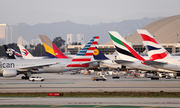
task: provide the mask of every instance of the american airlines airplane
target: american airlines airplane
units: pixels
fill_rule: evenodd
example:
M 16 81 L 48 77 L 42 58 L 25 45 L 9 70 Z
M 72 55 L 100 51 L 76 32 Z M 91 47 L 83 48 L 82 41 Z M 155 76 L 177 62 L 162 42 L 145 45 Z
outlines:
M 115 46 L 120 58 L 119 60 L 115 60 L 116 63 L 120 64 L 134 68 L 141 70 L 155 71 L 164 72 L 172 72 L 172 71 L 161 69 L 146 65 L 147 64 L 142 64 L 142 62 L 147 61 L 145 60 L 149 60 L 148 59 L 141 56 L 131 47 L 119 33 L 115 31 L 109 31 L 109 34 Z
M 138 34 L 139 34 L 146 49 L 149 57 L 151 59 L 147 61 L 143 61 L 148 65 L 149 65 L 160 68 L 169 70 L 173 71 L 180 72 L 180 56 L 171 56 L 171 54 L 160 44 L 159 43 L 148 31 L 143 29 L 139 29 L 138 31 L 137 29 Z
M 92 61 L 91 59 L 96 45 L 99 38 L 99 36 L 94 36 L 78 53 L 76 56 L 71 59 L 66 58 L 64 59 L 12 59 L 0 60 L 0 72 L 1 76 L 6 77 L 14 77 L 19 74 L 23 74 L 26 75 L 21 78 L 24 79 L 29 79 L 29 76 L 31 76 L 31 74 L 46 73 L 56 73 L 63 72 L 71 70 L 85 68 L 89 66 L 92 66 L 97 65 L 97 61 Z

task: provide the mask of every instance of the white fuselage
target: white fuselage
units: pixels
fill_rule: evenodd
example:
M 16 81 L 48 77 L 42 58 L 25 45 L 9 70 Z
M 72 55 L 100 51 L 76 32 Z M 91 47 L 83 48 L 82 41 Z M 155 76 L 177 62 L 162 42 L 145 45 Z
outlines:
M 84 67 L 78 66 L 71 67 L 67 67 L 68 64 L 71 64 L 71 59 L 7 59 L 3 60 L 0 60 L 0 73 L 2 69 L 15 69 L 20 72 L 22 72 L 29 71 L 39 73 L 37 72 L 42 73 L 50 73 L 48 72 L 53 73 L 62 72 L 75 69 L 85 68 L 85 65 Z M 45 65 L 36 67 L 36 65 L 47 64 L 45 63 L 51 64 L 53 65 L 47 65 L 47 66 Z M 93 63 L 95 64 L 91 64 L 93 65 L 97 65 L 97 63 Z M 34 65 L 34 69 L 33 67 Z
M 169 70 L 174 71 L 180 71 L 180 57 L 178 56 L 174 56 L 166 58 L 157 60 L 154 61 L 163 62 L 167 64 L 162 64 L 154 65 L 152 66 L 159 67 L 160 68 Z

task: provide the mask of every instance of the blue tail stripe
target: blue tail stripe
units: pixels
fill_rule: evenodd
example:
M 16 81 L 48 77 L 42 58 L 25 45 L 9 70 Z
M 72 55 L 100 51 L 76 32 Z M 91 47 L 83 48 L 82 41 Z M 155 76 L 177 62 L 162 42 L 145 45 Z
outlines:
M 92 45 L 85 45 L 85 47 L 89 47 L 88 48 Z
M 78 54 L 75 56 L 84 56 L 86 54 Z
M 84 48 L 81 50 L 88 50 L 90 48 Z
M 162 48 L 158 48 L 151 46 L 147 45 L 146 48 L 147 46 L 148 51 L 154 50 L 158 50 Z
M 47 52 L 48 57 L 51 58 L 57 58 L 57 57 Z

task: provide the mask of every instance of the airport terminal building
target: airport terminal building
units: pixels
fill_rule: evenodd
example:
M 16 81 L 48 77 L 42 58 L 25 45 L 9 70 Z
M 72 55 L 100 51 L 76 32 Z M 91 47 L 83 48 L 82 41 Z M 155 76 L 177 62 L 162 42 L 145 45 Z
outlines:
M 180 53 L 180 15 L 176 15 L 176 16 L 167 17 L 154 22 L 142 28 L 148 30 L 156 39 L 162 46 L 166 48 L 169 53 Z M 127 42 L 131 45 L 133 46 L 133 47 L 137 52 L 141 53 L 145 52 L 145 49 L 140 38 L 140 37 L 136 31 L 135 33 L 130 36 L 126 36 L 124 37 Z M 111 54 L 115 52 L 116 50 L 112 41 L 110 41 L 102 45 L 97 45 L 97 46 L 103 53 L 107 54 Z M 65 49 L 65 51 L 70 53 L 73 54 L 77 54 L 77 52 L 85 45 L 67 45 Z

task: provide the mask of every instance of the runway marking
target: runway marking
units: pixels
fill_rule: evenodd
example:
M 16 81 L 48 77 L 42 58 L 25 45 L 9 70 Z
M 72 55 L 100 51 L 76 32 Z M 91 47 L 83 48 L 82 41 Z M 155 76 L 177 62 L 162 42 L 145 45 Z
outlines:
M 34 104 L 28 105 L 24 105 L 20 104 L 22 105 L 0 105 L 0 107 L 37 107 L 41 108 L 48 107 L 64 107 L 69 108 L 76 107 L 80 108 L 80 107 L 84 108 L 89 107 L 97 107 L 97 105 L 62 105 L 58 106 L 46 105 L 32 105 Z M 105 105 L 99 105 L 100 107 L 113 108 L 121 108 L 119 107 L 124 108 L 173 108 L 175 107 L 171 107 L 157 106 L 136 106 L 122 105 L 109 105 L 103 106 Z
M 41 82 L 43 83 L 0 83 L 0 85 L 10 85 L 23 84 L 77 84 L 73 82 L 71 83 L 45 83 Z
M 96 107 L 105 107 L 110 105 L 99 105 L 97 106 L 93 106 Z
M 64 105 L 62 104 L 58 104 L 60 105 L 53 105 L 49 107 L 60 107 Z

